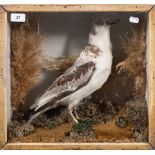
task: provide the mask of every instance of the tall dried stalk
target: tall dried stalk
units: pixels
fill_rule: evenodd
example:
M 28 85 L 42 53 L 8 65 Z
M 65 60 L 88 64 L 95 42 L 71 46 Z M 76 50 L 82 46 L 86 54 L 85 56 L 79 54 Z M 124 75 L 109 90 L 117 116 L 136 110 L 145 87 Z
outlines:
M 44 58 L 44 60 L 43 67 L 48 70 L 51 71 L 63 71 L 67 69 L 72 66 L 72 65 L 75 61 L 77 57 L 78 56 L 71 56 L 69 57 L 62 57 L 55 59 L 52 58 L 48 59 Z
M 12 42 L 11 69 L 12 91 L 12 102 L 13 110 L 17 110 L 20 106 L 24 104 L 24 99 L 27 93 L 33 86 L 39 73 L 41 64 L 39 60 L 41 55 L 41 45 L 42 39 L 40 35 L 36 32 L 35 32 L 33 28 L 34 24 L 33 22 L 32 24 L 27 22 L 28 23 L 24 23 L 16 25 L 12 25 L 12 37 L 11 44 Z
M 126 69 L 132 74 L 136 76 L 137 75 L 141 72 L 142 72 L 145 66 L 145 49 L 144 32 L 144 27 L 142 23 L 137 29 L 132 29 L 131 34 L 132 32 L 131 37 L 127 36 L 125 38 L 121 38 L 121 43 L 123 51 L 127 54 L 127 58 L 126 60 L 122 62 L 121 66 Z
M 123 51 L 127 54 L 127 58 L 122 62 L 117 65 L 117 68 L 120 68 L 120 70 L 127 70 L 128 73 L 134 78 L 135 84 L 135 94 L 138 95 L 144 95 L 145 91 L 145 66 L 146 62 L 145 55 L 145 40 L 144 35 L 145 37 L 144 30 L 144 24 L 142 23 L 136 28 L 138 29 L 132 29 L 132 33 L 130 37 L 128 36 L 124 37 L 126 38 L 121 39 L 121 43 Z

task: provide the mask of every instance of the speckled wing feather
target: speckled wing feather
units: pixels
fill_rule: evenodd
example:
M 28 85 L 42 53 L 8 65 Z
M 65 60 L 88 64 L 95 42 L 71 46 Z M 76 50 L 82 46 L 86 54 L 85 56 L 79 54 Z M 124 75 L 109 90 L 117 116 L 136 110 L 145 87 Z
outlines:
M 30 110 L 31 109 L 35 109 L 34 110 L 35 113 L 40 111 L 55 103 L 60 100 L 73 93 L 79 89 L 87 84 L 90 80 L 94 72 L 95 68 L 95 64 L 91 61 L 76 67 L 75 66 L 69 69 L 62 75 L 48 88 L 46 92 L 37 99 L 35 104 L 31 106 Z

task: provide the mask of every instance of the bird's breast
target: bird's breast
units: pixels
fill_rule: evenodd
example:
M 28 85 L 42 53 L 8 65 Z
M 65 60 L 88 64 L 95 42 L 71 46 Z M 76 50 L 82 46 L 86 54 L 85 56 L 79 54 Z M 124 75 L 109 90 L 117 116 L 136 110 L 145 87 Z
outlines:
M 97 90 L 102 87 L 102 86 L 107 80 L 111 72 L 112 60 L 112 55 L 110 54 L 105 54 L 101 55 L 95 59 L 94 64 L 95 62 L 95 70 L 90 80 L 87 84 L 88 85 L 86 85 L 74 93 L 69 97 L 69 101 L 72 102 L 76 102 L 78 105 L 78 102 L 84 98 L 88 97 L 89 96 Z

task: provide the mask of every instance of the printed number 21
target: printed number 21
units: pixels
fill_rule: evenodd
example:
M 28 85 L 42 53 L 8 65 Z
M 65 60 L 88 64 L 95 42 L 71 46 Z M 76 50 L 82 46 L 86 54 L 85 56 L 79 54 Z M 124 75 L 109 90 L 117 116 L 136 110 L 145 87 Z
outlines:
M 16 19 L 20 19 L 20 16 L 16 16 Z

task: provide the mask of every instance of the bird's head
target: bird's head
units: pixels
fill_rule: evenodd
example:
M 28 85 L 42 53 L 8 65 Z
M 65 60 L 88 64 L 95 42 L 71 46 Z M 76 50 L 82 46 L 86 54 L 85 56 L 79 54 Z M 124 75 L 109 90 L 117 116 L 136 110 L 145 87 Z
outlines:
M 116 24 L 121 20 L 117 19 L 116 19 L 104 17 L 99 17 L 101 18 L 94 19 L 93 24 L 95 26 L 101 27 L 106 26 L 110 26 Z
M 93 25 L 93 29 L 92 29 L 94 32 L 95 34 L 95 32 L 98 33 L 101 31 L 107 30 L 107 28 L 108 28 L 112 25 L 116 24 L 121 20 L 117 19 L 103 17 L 102 18 L 98 18 L 94 19 L 94 20 L 92 24 Z

